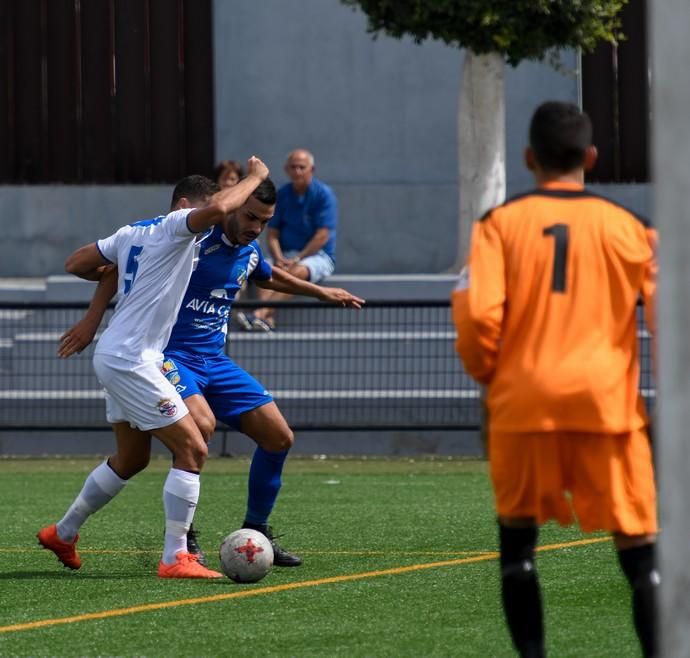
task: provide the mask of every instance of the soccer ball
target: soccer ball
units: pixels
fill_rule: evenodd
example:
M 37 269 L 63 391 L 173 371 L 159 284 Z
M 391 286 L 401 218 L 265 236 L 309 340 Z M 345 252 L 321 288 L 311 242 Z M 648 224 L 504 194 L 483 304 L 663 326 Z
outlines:
M 221 568 L 224 574 L 234 581 L 240 583 L 249 583 L 258 582 L 268 574 L 273 564 L 274 556 L 272 545 L 267 537 L 258 531 L 251 529 L 241 529 L 233 532 L 224 539 L 220 547 L 219 554 Z

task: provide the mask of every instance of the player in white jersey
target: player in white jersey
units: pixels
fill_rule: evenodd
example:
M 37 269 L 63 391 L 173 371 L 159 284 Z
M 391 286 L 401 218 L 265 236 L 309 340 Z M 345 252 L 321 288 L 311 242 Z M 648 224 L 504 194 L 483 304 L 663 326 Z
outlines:
M 157 574 L 165 578 L 215 578 L 223 575 L 205 568 L 187 551 L 186 534 L 192 522 L 199 495 L 199 476 L 207 455 L 206 443 L 179 395 L 162 373 L 163 353 L 193 269 L 196 244 L 205 232 L 242 205 L 269 173 L 262 160 L 252 156 L 248 162 L 247 175 L 238 185 L 218 192 L 216 183 L 199 176 L 187 177 L 174 190 L 172 206 L 179 209 L 164 216 L 123 227 L 112 236 L 79 249 L 67 259 L 66 270 L 83 278 L 97 281 L 108 268 L 118 267 L 119 300 L 109 326 L 99 341 L 94 356 L 94 369 L 106 392 L 106 410 L 117 440 L 132 426 L 154 434 L 173 454 L 173 463 L 164 487 L 166 526 L 163 555 Z M 38 532 L 39 543 L 55 553 L 64 566 L 77 570 L 82 563 L 76 551 L 77 530 L 91 514 L 100 509 L 122 490 L 127 481 L 118 475 L 118 464 L 112 458 L 99 466 L 89 475 L 81 491 L 62 519 Z

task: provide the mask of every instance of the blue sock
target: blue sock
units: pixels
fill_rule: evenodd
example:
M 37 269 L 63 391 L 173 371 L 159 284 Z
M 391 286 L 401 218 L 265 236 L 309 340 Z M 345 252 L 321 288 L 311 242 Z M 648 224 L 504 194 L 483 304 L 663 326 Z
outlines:
M 268 518 L 273 508 L 282 484 L 281 478 L 283 467 L 289 451 L 275 452 L 269 452 L 257 446 L 251 462 L 248 481 L 248 498 L 245 522 L 257 525 L 267 524 Z

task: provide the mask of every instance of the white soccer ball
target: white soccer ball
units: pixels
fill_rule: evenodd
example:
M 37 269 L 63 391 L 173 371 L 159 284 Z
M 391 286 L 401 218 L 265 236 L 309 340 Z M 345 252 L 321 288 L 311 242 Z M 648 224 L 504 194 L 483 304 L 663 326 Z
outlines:
M 234 581 L 240 583 L 249 583 L 258 582 L 268 574 L 272 567 L 274 558 L 272 545 L 266 536 L 254 529 L 241 529 L 233 532 L 224 539 L 220 547 L 219 554 L 221 568 L 224 574 Z

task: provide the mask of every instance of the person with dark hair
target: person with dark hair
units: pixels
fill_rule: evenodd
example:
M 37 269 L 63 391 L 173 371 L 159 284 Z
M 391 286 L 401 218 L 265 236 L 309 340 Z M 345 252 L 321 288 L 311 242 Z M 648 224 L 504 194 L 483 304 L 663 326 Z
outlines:
M 283 269 L 299 279 L 318 283 L 333 273 L 335 265 L 335 249 L 337 218 L 337 201 L 332 189 L 314 176 L 315 166 L 314 156 L 306 149 L 296 149 L 289 154 L 284 169 L 291 181 L 279 189 L 275 215 L 269 225 L 267 242 L 274 267 Z M 267 307 L 256 310 L 252 317 L 238 315 L 238 320 L 243 329 L 270 331 L 275 327 L 275 308 Z M 288 298 L 285 294 L 275 291 L 259 290 L 259 300 L 272 301 Z
M 277 191 L 268 177 L 256 187 L 244 204 L 230 213 L 201 244 L 197 263 L 183 298 L 177 320 L 170 335 L 162 365 L 163 374 L 183 399 L 206 442 L 212 438 L 217 418 L 253 439 L 257 445 L 250 468 L 247 507 L 243 526 L 255 529 L 266 535 L 273 544 L 275 566 L 299 566 L 302 559 L 277 544 L 268 520 L 280 490 L 284 463 L 294 440 L 293 433 L 270 394 L 260 383 L 225 355 L 224 348 L 232 303 L 244 282 L 249 279 L 262 288 L 315 297 L 322 301 L 359 309 L 365 301 L 342 289 L 322 287 L 297 278 L 278 268 L 273 269 L 263 257 L 257 239 L 273 215 Z M 97 290 L 86 316 L 65 334 L 59 353 L 63 358 L 82 350 L 93 338 L 115 288 L 112 284 L 104 290 Z M 119 477 L 128 479 L 147 466 L 150 458 L 151 439 L 145 432 L 130 428 L 118 439 Z M 187 551 L 203 558 L 195 529 L 190 527 L 187 537 Z
M 452 294 L 453 319 L 457 330 L 456 347 L 468 373 L 486 388 L 488 423 L 488 457 L 498 516 L 503 609 L 514 644 L 522 657 L 545 656 L 541 594 L 534 556 L 539 526 L 552 518 L 565 526 L 577 519 L 583 531 L 611 531 L 619 562 L 632 590 L 633 621 L 645 656 L 657 656 L 655 601 L 660 580 L 653 556 L 657 532 L 656 491 L 646 412 L 640 393 L 636 309 L 639 297 L 644 301 L 647 326 L 653 335 L 656 286 L 655 231 L 647 220 L 584 188 L 584 174 L 597 160 L 589 118 L 574 105 L 549 101 L 536 109 L 531 122 L 525 159 L 538 187 L 491 210 L 474 225 L 468 261 Z
M 234 186 L 244 177 L 244 171 L 240 162 L 233 160 L 224 160 L 219 162 L 214 171 L 215 179 L 221 189 Z
M 171 213 L 123 227 L 111 236 L 80 248 L 67 259 L 66 271 L 86 279 L 99 281 L 96 296 L 102 300 L 106 287 L 108 300 L 119 290 L 119 297 L 113 316 L 98 342 L 92 359 L 96 374 L 106 393 L 106 415 L 116 435 L 117 453 L 91 472 L 73 503 L 59 521 L 40 530 L 37 535 L 40 545 L 53 552 L 67 568 L 80 569 L 81 561 L 76 549 L 80 528 L 89 517 L 110 502 L 126 485 L 130 472 L 131 453 L 138 454 L 139 447 L 132 445 L 130 432 L 144 433 L 148 437 L 155 436 L 173 453 L 173 463 L 164 486 L 163 498 L 166 518 L 163 553 L 157 573 L 161 578 L 220 578 L 222 573 L 205 568 L 187 548 L 187 532 L 192 523 L 200 489 L 200 474 L 208 453 L 205 440 L 178 391 L 162 372 L 164 361 L 163 350 L 170 336 L 196 261 L 196 251 L 227 216 L 243 207 L 256 189 L 265 184 L 269 169 L 257 157 L 248 161 L 248 176 L 237 186 L 219 192 L 216 183 L 200 176 L 186 177 L 174 188 Z

